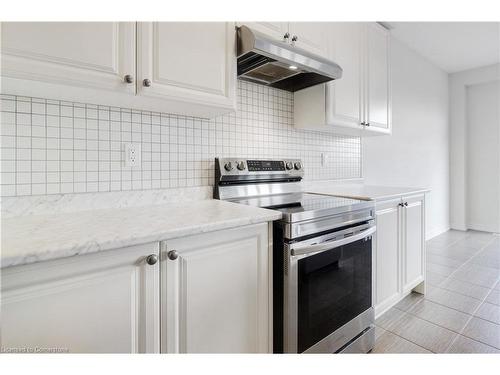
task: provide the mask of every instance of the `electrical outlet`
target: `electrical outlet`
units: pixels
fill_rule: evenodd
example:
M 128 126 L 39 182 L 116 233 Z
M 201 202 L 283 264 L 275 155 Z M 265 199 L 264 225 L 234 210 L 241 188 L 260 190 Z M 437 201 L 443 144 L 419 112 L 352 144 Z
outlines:
M 129 143 L 125 143 L 127 144 L 124 144 L 124 165 L 127 167 L 135 167 L 141 164 L 141 148 L 140 144 Z
M 321 153 L 321 164 L 322 166 L 326 166 L 331 162 L 332 154 L 330 153 Z

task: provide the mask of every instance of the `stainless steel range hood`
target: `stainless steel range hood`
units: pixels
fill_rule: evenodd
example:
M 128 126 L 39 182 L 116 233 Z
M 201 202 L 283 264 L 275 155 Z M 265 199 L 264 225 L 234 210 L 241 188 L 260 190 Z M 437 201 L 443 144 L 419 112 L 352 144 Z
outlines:
M 335 63 L 319 56 L 282 41 L 274 40 L 267 36 L 243 25 L 237 29 L 237 58 L 238 78 L 249 81 L 293 92 L 322 83 L 341 78 L 343 69 Z

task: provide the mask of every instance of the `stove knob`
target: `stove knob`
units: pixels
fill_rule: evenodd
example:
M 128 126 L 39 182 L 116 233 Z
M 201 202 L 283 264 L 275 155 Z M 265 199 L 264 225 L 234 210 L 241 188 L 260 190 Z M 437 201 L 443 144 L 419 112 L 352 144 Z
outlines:
M 293 169 L 293 163 L 291 162 L 286 162 L 286 169 L 289 170 Z
M 245 164 L 242 160 L 241 162 L 237 163 L 237 169 L 241 171 L 245 170 L 246 166 L 245 168 Z
M 234 168 L 233 167 L 231 162 L 227 162 L 224 166 L 224 167 L 226 171 L 230 171 Z
M 302 167 L 300 162 L 295 162 L 294 166 L 296 170 L 300 170 L 301 168 Z

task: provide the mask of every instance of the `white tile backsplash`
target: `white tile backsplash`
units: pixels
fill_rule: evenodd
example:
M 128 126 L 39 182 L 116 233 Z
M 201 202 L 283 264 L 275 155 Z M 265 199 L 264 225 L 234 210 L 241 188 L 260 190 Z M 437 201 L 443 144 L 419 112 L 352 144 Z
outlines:
M 209 120 L 176 115 L 45 99 L 1 95 L 1 196 L 7 196 L 137 190 L 208 186 L 213 184 L 214 157 L 239 156 L 257 158 L 299 158 L 303 160 L 306 180 L 344 179 L 361 177 L 361 145 L 360 138 L 298 130 L 293 127 L 293 93 L 239 81 L 238 86 L 238 111 Z M 125 167 L 123 163 L 123 143 L 140 143 L 141 149 L 141 165 L 137 167 Z M 321 166 L 321 153 L 329 153 L 329 165 Z

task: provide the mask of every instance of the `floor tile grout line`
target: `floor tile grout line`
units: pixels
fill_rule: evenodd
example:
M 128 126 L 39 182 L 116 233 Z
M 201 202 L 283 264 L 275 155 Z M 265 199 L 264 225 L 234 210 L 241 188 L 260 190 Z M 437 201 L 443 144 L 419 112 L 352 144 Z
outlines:
M 496 348 L 479 340 L 476 340 L 462 334 L 465 328 L 475 316 L 474 315 L 492 291 L 492 288 L 487 288 L 491 291 L 482 299 L 474 298 L 480 302 L 475 310 L 470 314 L 464 312 L 442 304 L 429 300 L 430 302 L 435 303 L 441 306 L 449 308 L 467 315 L 469 315 L 469 317 L 460 331 L 458 332 L 445 327 L 418 316 L 408 311 L 405 311 L 396 307 L 395 308 L 404 314 L 408 314 L 416 318 L 420 319 L 436 326 L 447 330 L 454 333 L 454 337 L 442 353 L 447 353 L 456 341 L 459 336 L 462 336 L 479 342 L 489 347 Z M 475 252 L 454 271 L 449 276 L 445 277 L 444 283 L 448 279 L 456 272 L 464 266 L 475 256 L 494 241 L 495 237 L 488 241 Z M 420 347 L 435 353 L 437 353 L 401 336 L 389 329 L 382 327 L 385 330 Z M 458 242 L 472 236 L 470 234 L 453 242 L 448 246 L 447 246 L 442 249 L 447 249 Z M 425 299 L 425 294 L 423 298 L 410 308 L 412 308 Z M 455 292 L 444 288 L 440 288 L 440 286 L 434 286 L 448 291 Z M 495 284 L 495 286 L 498 282 L 498 279 Z M 456 293 L 461 295 L 460 293 Z
M 375 325 L 378 327 L 384 329 L 384 331 L 388 332 L 396 336 L 417 346 L 423 349 L 432 353 L 433 354 L 437 354 L 437 353 L 427 348 L 423 347 L 423 346 L 412 341 L 388 329 L 383 328 L 383 327 Z M 381 336 L 386 333 L 384 332 Z M 380 339 L 380 338 L 381 337 L 377 338 Z
M 448 352 L 449 350 L 453 345 L 456 341 L 458 337 L 458 335 L 467 337 L 471 339 L 473 339 L 467 336 L 462 334 L 468 325 L 475 316 L 474 314 L 478 311 L 481 305 L 483 304 L 487 297 L 491 292 L 492 289 L 490 287 L 490 292 L 486 295 L 472 312 L 470 315 L 469 319 L 468 319 L 463 327 L 458 334 L 451 342 L 447 347 L 444 352 Z M 471 259 L 494 241 L 494 237 L 488 241 L 475 253 L 473 254 L 471 258 L 467 261 L 449 276 L 449 278 L 457 271 L 468 263 Z M 475 340 L 489 346 L 491 346 L 479 340 Z M 498 278 L 497 281 L 498 283 Z

